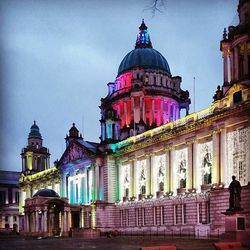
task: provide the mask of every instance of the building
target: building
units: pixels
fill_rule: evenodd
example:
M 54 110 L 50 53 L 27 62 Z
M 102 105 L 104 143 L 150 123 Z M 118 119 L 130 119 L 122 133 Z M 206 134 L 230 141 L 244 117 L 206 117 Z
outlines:
M 46 160 L 49 156 L 47 149 L 41 152 L 36 151 L 42 146 L 40 133 L 36 124 L 32 125 L 27 148 L 22 151 L 23 169 L 19 182 L 21 195 L 20 208 L 24 207 L 26 233 L 39 235 L 68 234 L 70 228 L 89 228 L 107 231 L 112 229 L 125 231 L 163 231 L 168 233 L 199 234 L 203 232 L 212 235 L 223 234 L 225 230 L 225 216 L 221 214 L 229 208 L 229 196 L 228 187 L 234 174 L 242 186 L 241 203 L 244 213 L 237 215 L 244 220 L 244 233 L 250 234 L 250 184 L 250 156 L 249 152 L 250 138 L 250 77 L 249 73 L 250 55 L 249 27 L 250 23 L 250 0 L 240 0 L 238 8 L 240 23 L 235 27 L 231 26 L 224 32 L 221 46 L 224 68 L 224 81 L 216 90 L 213 103 L 204 110 L 189 114 L 189 92 L 181 89 L 181 76 L 172 76 L 167 60 L 153 47 L 144 20 L 139 28 L 135 49 L 128 53 L 121 62 L 115 81 L 108 83 L 108 95 L 101 99 L 101 132 L 100 143 L 85 141 L 74 124 L 65 139 L 66 143 L 65 151 L 55 166 L 49 168 Z M 186 116 L 181 118 L 180 109 L 186 109 Z M 44 158 L 42 165 L 37 164 L 39 156 Z
M 19 176 L 19 172 L 5 171 L 0 171 L 0 231 L 19 231 L 19 211 L 18 207 L 19 199 L 19 191 L 18 184 Z

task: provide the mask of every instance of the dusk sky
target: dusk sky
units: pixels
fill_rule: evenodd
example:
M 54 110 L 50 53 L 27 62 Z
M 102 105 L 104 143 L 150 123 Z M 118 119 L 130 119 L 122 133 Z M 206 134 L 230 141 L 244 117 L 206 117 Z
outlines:
M 86 140 L 99 142 L 100 130 L 99 120 L 100 116 L 99 106 L 101 97 L 107 96 L 107 83 L 115 80 L 120 63 L 126 54 L 133 49 L 141 20 L 145 19 L 153 46 L 157 50 L 167 59 L 173 76 L 178 75 L 182 77 L 182 89 L 189 91 L 193 100 L 193 77 L 196 77 L 196 110 L 200 110 L 211 105 L 216 88 L 223 83 L 222 55 L 219 49 L 224 27 L 238 24 L 237 6 L 238 0 L 166 0 L 165 8 L 162 13 L 157 12 L 153 18 L 151 11 L 145 9 L 153 1 L 149 0 L 98 0 L 0 0 L 0 52 L 1 60 L 0 69 L 1 81 L 0 96 L 1 100 L 0 139 L 0 169 L 21 171 L 21 149 L 27 145 L 27 137 L 34 120 L 36 120 L 43 138 L 43 145 L 49 148 L 51 155 L 50 164 L 60 157 L 65 149 L 64 137 L 74 122 Z M 193 103 L 189 111 L 194 112 Z

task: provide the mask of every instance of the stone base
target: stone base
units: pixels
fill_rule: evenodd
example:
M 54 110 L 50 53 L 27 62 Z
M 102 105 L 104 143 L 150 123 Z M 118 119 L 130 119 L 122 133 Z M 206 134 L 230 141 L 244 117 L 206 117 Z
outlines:
M 242 211 L 236 211 L 228 210 L 222 214 L 226 215 L 225 216 L 225 234 L 222 235 L 223 240 L 238 241 L 242 243 L 250 245 L 250 239 L 249 228 L 247 231 L 246 222 L 246 216 L 249 215 L 250 211 L 246 212 Z
M 100 230 L 96 229 L 89 229 L 79 228 L 77 229 L 71 229 L 70 236 L 73 237 L 85 238 L 86 239 L 99 238 L 100 236 Z

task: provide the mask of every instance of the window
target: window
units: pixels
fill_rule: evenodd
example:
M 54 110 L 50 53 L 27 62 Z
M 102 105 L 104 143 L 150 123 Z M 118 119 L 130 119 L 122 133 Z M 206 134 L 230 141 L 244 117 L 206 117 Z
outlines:
M 137 79 L 141 78 L 140 77 L 139 73 L 137 73 Z
M 5 191 L 0 191 L 0 204 L 5 204 Z
M 162 76 L 160 79 L 160 83 L 162 86 L 163 81 Z
M 17 217 L 15 215 L 13 218 L 14 222 L 16 222 L 17 221 Z
M 242 102 L 242 91 L 241 90 L 239 91 L 234 93 L 233 96 L 233 103 L 236 104 Z
M 178 224 L 178 205 L 175 205 L 174 208 L 174 224 Z
M 156 84 L 156 76 L 154 76 L 154 84 Z
M 17 204 L 19 201 L 19 193 L 17 192 L 15 192 L 15 200 Z
M 208 200 L 207 205 L 207 223 L 210 223 L 211 222 L 210 211 L 210 203 Z
M 8 222 L 8 216 L 5 216 L 5 222 Z
M 243 162 L 241 161 L 240 160 L 238 165 L 239 177 L 239 181 L 243 181 L 244 179 L 244 171 Z
M 199 203 L 198 206 L 198 223 L 202 223 L 202 203 Z
M 184 204 L 182 208 L 183 208 L 182 214 L 183 212 L 182 216 L 183 214 L 183 224 L 186 224 L 186 204 Z

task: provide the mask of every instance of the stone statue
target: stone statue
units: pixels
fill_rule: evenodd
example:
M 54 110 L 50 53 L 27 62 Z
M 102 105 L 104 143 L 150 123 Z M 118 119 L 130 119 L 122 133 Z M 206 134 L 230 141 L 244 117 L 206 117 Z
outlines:
M 242 210 L 240 206 L 241 196 L 241 189 L 242 189 L 239 181 L 237 181 L 235 176 L 232 176 L 232 181 L 229 186 L 230 197 L 229 200 L 229 210 Z

